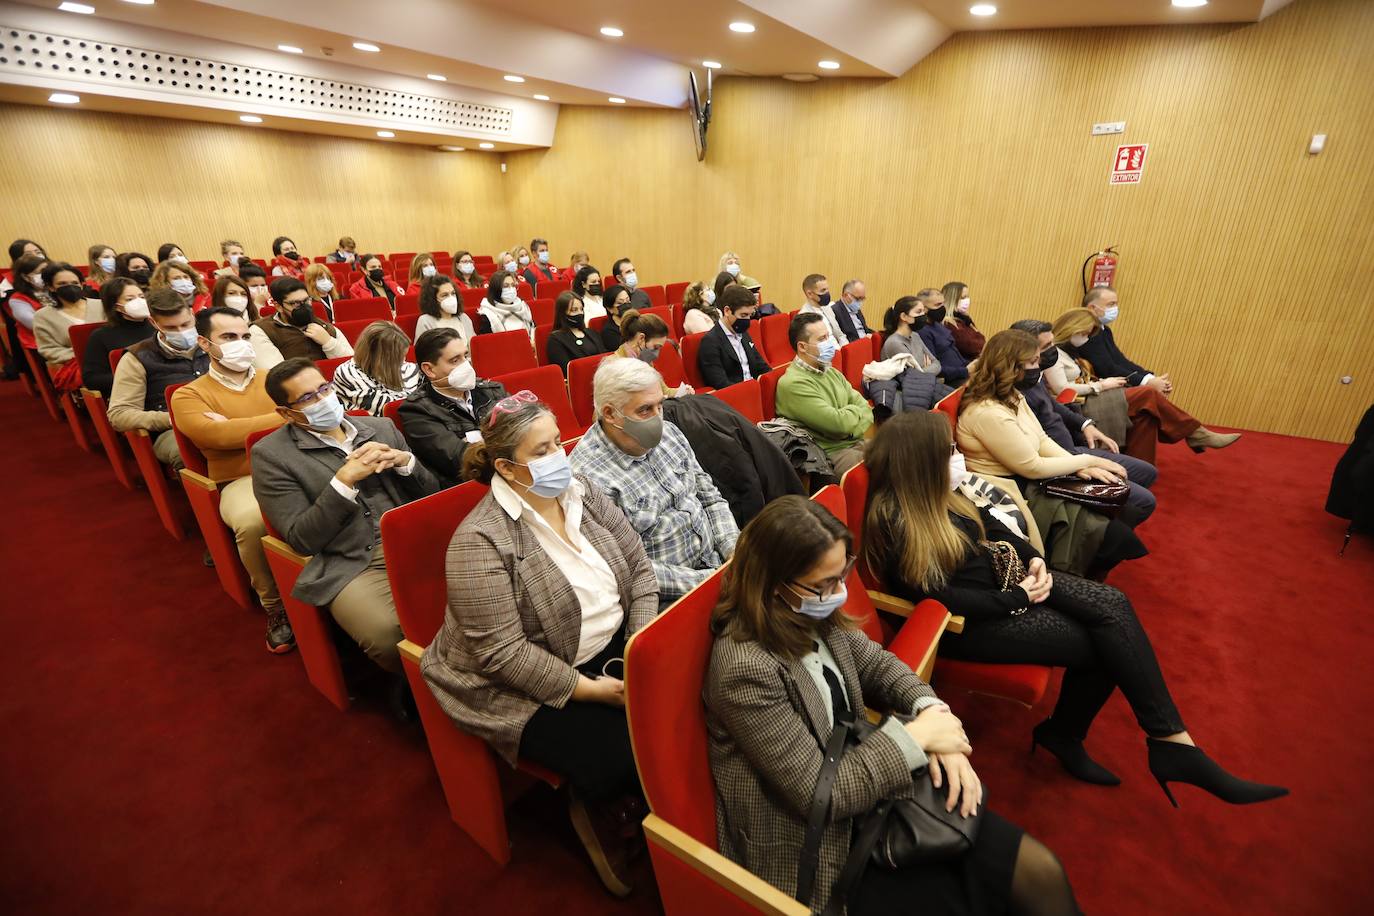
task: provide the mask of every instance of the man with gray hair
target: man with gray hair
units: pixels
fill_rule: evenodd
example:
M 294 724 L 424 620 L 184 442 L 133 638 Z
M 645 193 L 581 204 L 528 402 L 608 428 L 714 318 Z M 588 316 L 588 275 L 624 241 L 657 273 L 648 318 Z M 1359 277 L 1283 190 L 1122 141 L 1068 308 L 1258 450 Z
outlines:
M 871 336 L 874 332 L 866 323 L 862 310 L 866 297 L 866 286 L 862 280 L 852 279 L 843 283 L 840 301 L 831 305 L 833 317 L 832 329 L 838 329 L 844 341 L 851 342 Z
M 663 607 L 685 594 L 722 565 L 732 553 L 739 533 L 728 504 L 698 462 L 684 434 L 662 418 L 663 386 L 660 374 L 640 359 L 609 357 L 602 362 L 594 377 L 593 396 L 597 419 L 571 453 L 572 468 L 596 484 L 619 506 L 642 539 L 658 581 L 660 602 Z

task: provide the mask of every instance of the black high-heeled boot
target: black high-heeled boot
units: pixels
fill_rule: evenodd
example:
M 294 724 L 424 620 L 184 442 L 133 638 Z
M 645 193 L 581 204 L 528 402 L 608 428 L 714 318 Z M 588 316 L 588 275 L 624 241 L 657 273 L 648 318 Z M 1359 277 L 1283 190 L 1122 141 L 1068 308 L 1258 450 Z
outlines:
M 1047 719 L 1033 729 L 1031 753 L 1037 746 L 1042 746 L 1057 758 L 1066 771 L 1075 778 L 1092 784 L 1112 786 L 1120 785 L 1120 779 L 1111 772 L 1094 761 L 1085 750 L 1082 741 L 1067 736 L 1055 729 L 1052 720 Z
M 1251 804 L 1289 795 L 1287 788 L 1243 780 L 1230 774 L 1198 748 L 1194 746 L 1151 738 L 1147 738 L 1149 768 L 1175 809 L 1179 806 L 1168 786 L 1170 782 L 1192 784 L 1231 804 Z

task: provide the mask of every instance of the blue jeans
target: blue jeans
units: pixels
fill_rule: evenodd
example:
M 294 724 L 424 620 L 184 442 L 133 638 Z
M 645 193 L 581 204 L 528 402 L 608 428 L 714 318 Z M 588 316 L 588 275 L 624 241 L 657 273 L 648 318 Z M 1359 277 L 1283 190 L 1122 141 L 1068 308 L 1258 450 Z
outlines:
M 1130 490 L 1125 507 L 1118 516 L 1119 520 L 1132 527 L 1136 527 L 1152 514 L 1156 506 L 1156 499 L 1149 489 L 1157 478 L 1157 469 L 1150 463 L 1123 453 L 1114 453 L 1108 450 L 1076 447 L 1072 450 L 1077 454 L 1090 454 L 1116 462 L 1125 468 L 1128 474 L 1128 485 Z

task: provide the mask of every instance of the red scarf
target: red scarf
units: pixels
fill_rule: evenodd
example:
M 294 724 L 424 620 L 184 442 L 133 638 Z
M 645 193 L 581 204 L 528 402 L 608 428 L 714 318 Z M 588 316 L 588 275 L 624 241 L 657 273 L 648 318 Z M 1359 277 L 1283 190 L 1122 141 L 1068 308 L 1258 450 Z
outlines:
M 283 274 L 300 280 L 304 280 L 304 270 L 307 263 L 303 257 L 298 261 L 294 261 L 282 255 L 280 255 L 273 259 L 271 266 L 282 268 Z

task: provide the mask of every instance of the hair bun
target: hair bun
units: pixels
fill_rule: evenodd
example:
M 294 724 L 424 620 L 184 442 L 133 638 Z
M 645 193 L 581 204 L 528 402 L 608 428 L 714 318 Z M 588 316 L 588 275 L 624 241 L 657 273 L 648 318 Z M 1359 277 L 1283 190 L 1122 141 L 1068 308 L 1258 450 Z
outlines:
M 477 480 L 484 484 L 490 483 L 495 471 L 494 462 L 490 455 L 485 442 L 479 441 L 466 446 L 462 460 L 461 477 L 467 480 Z

